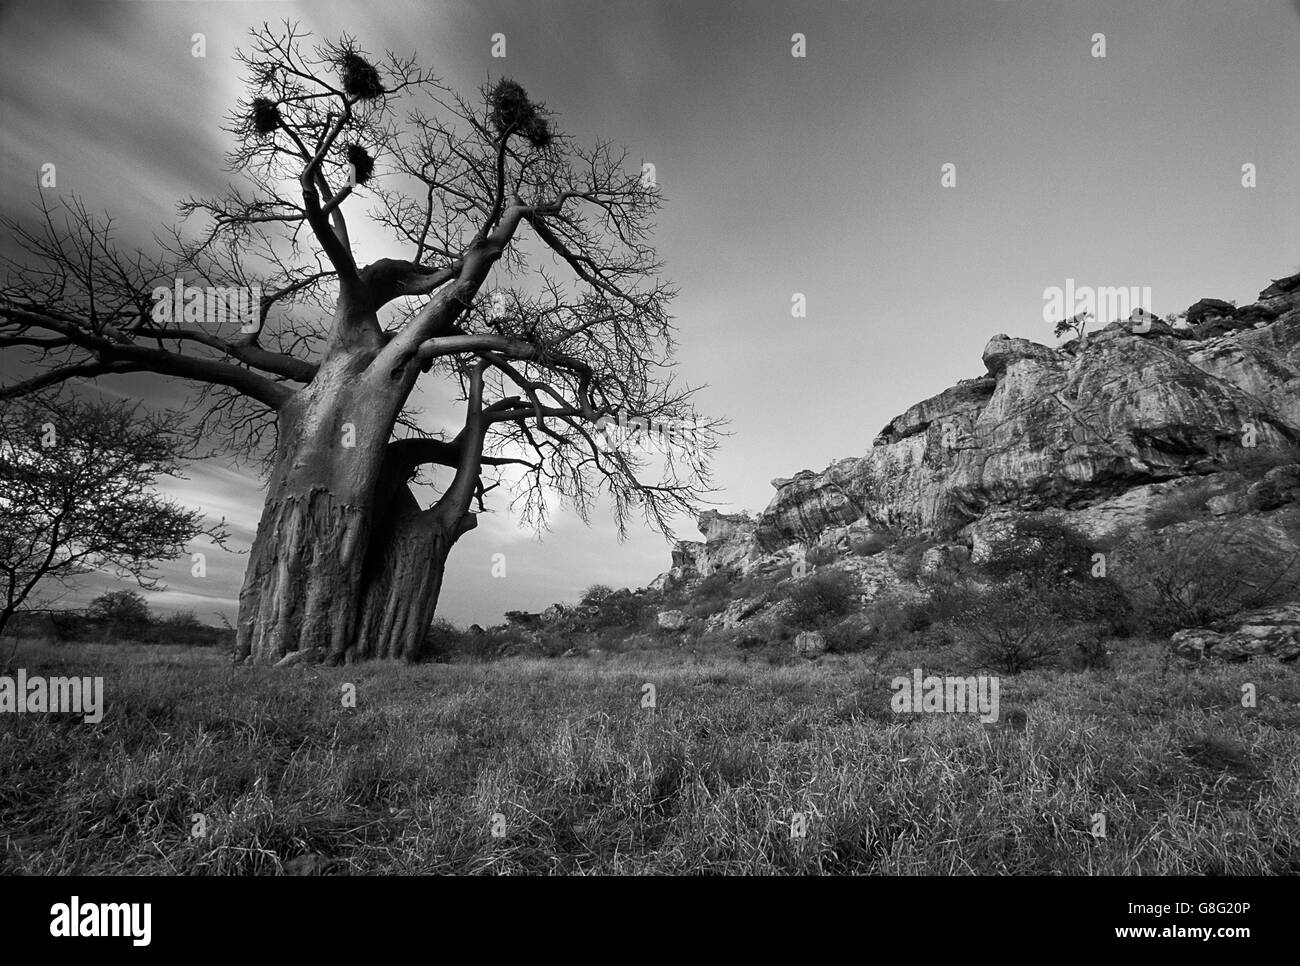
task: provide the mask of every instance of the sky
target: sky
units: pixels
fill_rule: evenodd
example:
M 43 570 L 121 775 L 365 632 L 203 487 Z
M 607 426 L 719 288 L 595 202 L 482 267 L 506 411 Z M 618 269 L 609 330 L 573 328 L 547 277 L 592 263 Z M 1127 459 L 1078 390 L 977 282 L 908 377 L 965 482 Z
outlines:
M 910 405 L 982 370 L 981 348 L 996 333 L 1053 342 L 1043 311 L 1046 287 L 1148 286 L 1158 315 L 1182 309 L 1206 295 L 1249 303 L 1269 281 L 1300 269 L 1300 4 L 1291 0 L 902 0 L 504 2 L 107 0 L 0 1 L 0 210 L 28 212 L 42 163 L 56 164 L 58 193 L 74 193 L 118 221 L 125 239 L 144 239 L 174 220 L 178 199 L 217 192 L 225 185 L 223 117 L 243 92 L 231 55 L 254 25 L 290 18 L 320 37 L 349 32 L 370 52 L 415 53 L 449 85 L 470 92 L 490 77 L 511 76 L 558 114 L 560 126 L 584 142 L 609 137 L 654 166 L 666 202 L 655 239 L 678 295 L 679 378 L 702 389 L 700 408 L 731 423 L 714 465 L 717 510 L 760 512 L 773 495 L 770 480 L 865 452 L 881 427 Z M 540 540 L 498 504 L 454 550 L 438 612 L 460 624 L 499 622 L 504 611 L 576 599 L 590 583 L 642 587 L 670 565 L 666 537 L 637 529 L 621 544 L 606 513 L 587 526 L 570 513 L 557 514 Z M 234 617 L 238 588 L 263 497 L 255 469 L 224 460 L 195 466 L 165 490 L 230 525 L 232 552 L 209 549 L 205 578 L 191 577 L 189 559 L 162 566 L 169 591 L 150 597 L 155 609 Z M 82 389 L 177 405 L 186 390 L 158 378 L 127 376 Z M 359 209 L 349 215 L 359 263 L 397 254 L 359 225 Z M 506 35 L 505 58 L 492 57 L 493 34 Z M 79 597 L 117 585 L 93 577 Z M 493 577 L 494 554 L 505 554 L 505 576 Z M 204 57 L 194 57 L 194 34 L 204 35 Z M 675 536 L 699 539 L 688 519 Z M 1242 185 L 1246 165 L 1254 165 L 1255 186 Z

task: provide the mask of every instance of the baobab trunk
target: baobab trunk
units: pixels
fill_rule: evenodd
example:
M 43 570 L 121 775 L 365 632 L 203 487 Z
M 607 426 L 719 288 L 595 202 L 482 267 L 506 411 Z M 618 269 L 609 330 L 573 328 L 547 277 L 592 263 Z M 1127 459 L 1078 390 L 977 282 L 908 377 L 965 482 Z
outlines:
M 325 489 L 302 495 L 296 494 L 266 503 L 240 596 L 237 658 L 253 657 L 254 664 L 274 663 L 292 651 L 320 648 L 326 654 L 342 653 L 349 646 L 356 615 L 361 559 L 367 543 L 368 509 L 342 501 Z
M 437 507 L 422 511 L 409 489 L 403 486 L 376 532 L 365 571 L 367 576 L 354 644 L 347 654 L 349 660 L 380 658 L 415 659 L 419 655 L 439 599 L 445 567 L 450 551 L 461 535 L 475 526 L 475 518 L 469 514 L 452 524 Z
M 238 662 L 251 656 L 253 664 L 273 664 L 291 652 L 318 648 L 332 664 L 341 661 L 353 642 L 365 584 L 365 567 L 371 544 L 376 487 L 393 423 L 403 397 L 401 384 L 375 385 L 376 380 L 364 377 L 365 355 L 336 355 L 327 360 L 311 384 L 300 392 L 280 411 L 275 465 L 241 593 L 235 657 Z

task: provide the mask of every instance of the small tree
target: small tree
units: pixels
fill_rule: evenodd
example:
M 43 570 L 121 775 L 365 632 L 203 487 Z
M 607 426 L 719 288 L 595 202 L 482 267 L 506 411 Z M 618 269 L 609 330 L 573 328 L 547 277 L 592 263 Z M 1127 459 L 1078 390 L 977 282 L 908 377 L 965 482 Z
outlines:
M 180 414 L 142 414 L 124 403 L 94 404 L 69 398 L 24 397 L 0 410 L 0 634 L 18 609 L 33 606 L 48 587 L 66 586 L 73 577 L 98 570 L 133 579 L 146 590 L 158 587 L 152 562 L 182 555 L 190 541 L 204 534 L 220 545 L 226 536 L 223 524 L 205 526 L 200 512 L 186 509 L 152 491 L 157 476 L 178 474 L 182 458 L 193 450 L 193 437 L 184 430 Z M 124 590 L 95 602 L 116 612 L 128 605 Z
M 137 634 L 153 622 L 153 616 L 144 598 L 135 590 L 119 590 L 104 594 L 94 599 L 88 607 L 88 616 L 115 635 L 126 636 Z
M 1016 674 L 1042 665 L 1055 659 L 1062 649 L 1064 627 L 1044 598 L 1040 590 L 1022 578 L 1012 577 L 1001 581 L 986 590 L 955 623 L 965 643 L 968 657 L 979 667 L 988 667 L 1005 674 Z
M 1063 318 L 1055 324 L 1054 334 L 1058 339 L 1069 333 L 1073 332 L 1080 343 L 1080 347 L 1084 346 L 1086 326 L 1091 314 L 1083 312 L 1069 318 Z

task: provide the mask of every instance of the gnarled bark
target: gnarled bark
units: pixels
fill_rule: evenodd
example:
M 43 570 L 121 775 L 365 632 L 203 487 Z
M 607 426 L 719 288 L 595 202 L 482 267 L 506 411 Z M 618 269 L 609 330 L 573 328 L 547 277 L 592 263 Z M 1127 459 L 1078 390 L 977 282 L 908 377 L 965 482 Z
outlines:
M 376 494 L 393 421 L 408 388 L 401 381 L 367 378 L 366 363 L 374 354 L 365 346 L 327 356 L 313 382 L 280 411 L 276 461 L 241 593 L 235 660 L 252 657 L 254 664 L 273 664 L 291 652 L 318 648 L 330 663 L 341 662 L 354 641 L 374 523 Z
M 318 648 L 325 654 L 342 655 L 350 643 L 357 611 L 369 525 L 367 509 L 338 501 L 322 488 L 307 495 L 268 501 L 259 525 L 240 598 L 236 659 L 241 661 L 251 655 L 255 664 L 273 664 L 290 652 Z
M 346 654 L 348 661 L 373 658 L 416 659 L 437 607 L 447 557 L 458 538 L 474 526 L 475 518 L 467 514 L 457 523 L 450 525 L 437 509 L 421 510 L 409 490 L 403 487 L 381 526 L 376 527 L 354 642 Z

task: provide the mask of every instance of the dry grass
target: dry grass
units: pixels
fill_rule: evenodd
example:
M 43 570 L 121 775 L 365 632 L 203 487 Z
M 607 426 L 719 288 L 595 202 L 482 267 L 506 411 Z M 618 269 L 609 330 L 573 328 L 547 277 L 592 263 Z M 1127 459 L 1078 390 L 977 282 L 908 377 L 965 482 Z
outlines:
M 1232 874 L 1300 872 L 1300 684 L 1293 669 L 1274 663 L 1190 670 L 1167 666 L 1157 645 L 1129 643 L 1108 671 L 1032 672 L 1001 680 L 1001 723 L 985 726 L 969 715 L 893 715 L 889 678 L 916 666 L 945 673 L 937 657 L 913 652 L 828 657 L 815 664 L 773 667 L 673 652 L 584 659 L 252 672 L 222 665 L 218 653 L 162 647 L 27 646 L 17 662 L 31 674 L 103 674 L 108 707 L 104 723 L 92 727 L 71 716 L 0 715 L 0 870 L 8 873 L 269 874 L 297 870 L 342 873 L 970 873 Z M 1259 708 L 1239 706 L 1244 683 L 1256 685 Z M 1106 815 L 1106 839 L 1089 833 L 1094 812 Z M 644 683 L 655 684 L 657 708 L 641 708 Z M 341 706 L 343 684 L 356 685 L 356 709 Z M 806 837 L 791 835 L 795 812 L 807 816 Z

